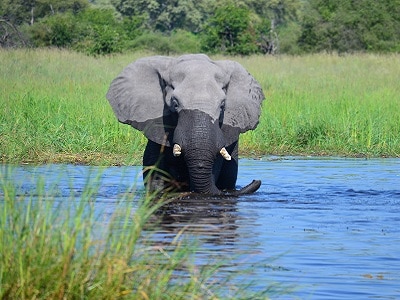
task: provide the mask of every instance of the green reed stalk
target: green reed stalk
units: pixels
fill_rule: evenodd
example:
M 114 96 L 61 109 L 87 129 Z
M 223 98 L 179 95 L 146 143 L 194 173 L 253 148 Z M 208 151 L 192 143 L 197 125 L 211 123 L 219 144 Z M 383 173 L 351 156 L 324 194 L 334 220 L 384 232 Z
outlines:
M 11 167 L 0 174 L 0 299 L 114 299 L 122 297 L 126 299 L 220 299 L 229 298 L 229 290 L 235 291 L 235 295 L 241 295 L 246 299 L 272 294 L 271 290 L 257 292 L 238 286 L 232 278 L 217 280 L 213 277 L 225 263 L 224 259 L 213 261 L 207 266 L 197 267 L 194 263 L 193 256 L 197 250 L 196 242 L 186 239 L 183 230 L 171 242 L 162 244 L 152 241 L 152 230 L 150 224 L 155 225 L 154 212 L 167 201 L 162 199 L 157 201 L 151 196 L 140 195 L 134 187 L 121 194 L 111 215 L 107 212 L 100 213 L 96 199 L 99 183 L 98 178 L 88 180 L 83 192 L 78 198 L 73 194 L 66 198 L 59 199 L 60 192 L 55 186 L 51 189 L 39 178 L 35 189 L 28 194 L 8 179 L 7 172 L 13 172 Z

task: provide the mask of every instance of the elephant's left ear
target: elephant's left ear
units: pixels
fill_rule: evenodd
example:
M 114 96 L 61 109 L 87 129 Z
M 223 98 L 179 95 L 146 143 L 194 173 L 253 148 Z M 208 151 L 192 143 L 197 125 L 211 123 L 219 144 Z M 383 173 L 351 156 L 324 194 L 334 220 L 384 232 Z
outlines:
M 231 74 L 227 87 L 225 109 L 223 124 L 223 130 L 232 133 L 242 133 L 255 128 L 258 124 L 261 111 L 261 104 L 265 97 L 260 85 L 251 74 L 244 69 L 239 63 L 231 61 L 218 61 L 217 64 L 224 68 L 227 72 Z

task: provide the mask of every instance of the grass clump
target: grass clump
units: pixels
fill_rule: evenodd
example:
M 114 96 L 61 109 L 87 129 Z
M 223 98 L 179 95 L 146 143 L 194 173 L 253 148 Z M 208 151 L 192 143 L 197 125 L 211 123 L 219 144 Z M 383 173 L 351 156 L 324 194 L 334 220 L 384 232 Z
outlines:
M 51 187 L 39 178 L 35 188 L 31 187 L 29 191 L 10 181 L 8 174 L 12 169 L 0 169 L 0 299 L 208 299 L 220 299 L 229 298 L 232 290 L 239 298 L 256 299 L 261 295 L 265 298 L 268 290 L 260 292 L 244 289 L 236 284 L 233 278 L 221 278 L 217 281 L 215 275 L 224 264 L 224 261 L 210 261 L 207 265 L 196 266 L 193 258 L 198 248 L 195 241 L 187 239 L 182 231 L 170 240 L 163 239 L 163 244 L 152 240 L 152 228 L 149 222 L 154 226 L 154 214 L 167 200 L 155 201 L 154 197 L 136 191 L 134 187 L 119 195 L 115 202 L 111 213 L 109 208 L 103 211 L 97 207 L 102 204 L 96 201 L 99 178 L 89 179 L 79 195 L 73 190 L 69 196 L 57 190 L 57 184 Z

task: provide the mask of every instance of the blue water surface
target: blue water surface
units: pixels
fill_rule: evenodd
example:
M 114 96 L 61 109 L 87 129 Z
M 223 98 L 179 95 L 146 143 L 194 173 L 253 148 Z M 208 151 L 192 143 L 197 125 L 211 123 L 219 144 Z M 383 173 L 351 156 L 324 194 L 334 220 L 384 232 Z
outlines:
M 210 197 L 204 198 L 188 197 L 177 203 L 171 203 L 160 216 L 161 224 L 156 230 L 153 239 L 163 243 L 174 238 L 183 227 L 188 235 L 201 242 L 195 262 L 199 265 L 206 264 L 214 258 L 226 259 L 218 276 L 224 277 L 246 269 L 249 273 L 237 281 L 252 282 L 252 288 L 261 290 L 268 286 L 275 287 L 279 292 L 271 298 L 276 299 L 400 299 L 400 159 L 349 159 L 341 158 L 267 157 L 259 160 L 240 159 L 238 186 L 244 186 L 254 179 L 262 179 L 262 185 L 255 194 L 231 198 Z M 96 186 L 95 200 L 99 214 L 111 214 L 116 204 L 128 189 L 133 194 L 143 194 L 141 167 L 103 167 L 64 165 L 24 166 L 0 166 L 2 182 L 13 182 L 18 188 L 19 196 L 39 194 L 38 188 L 55 193 L 54 198 L 64 201 L 74 195 L 78 197 L 87 189 L 88 182 L 95 178 Z M 3 196 L 0 188 L 0 201 Z

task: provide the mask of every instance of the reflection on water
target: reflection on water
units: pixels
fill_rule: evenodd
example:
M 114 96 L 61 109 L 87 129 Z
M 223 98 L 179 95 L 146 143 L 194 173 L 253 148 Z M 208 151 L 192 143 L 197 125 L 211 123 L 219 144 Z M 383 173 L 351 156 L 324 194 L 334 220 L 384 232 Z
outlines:
M 157 220 L 163 233 L 170 233 L 174 235 L 178 234 L 184 228 L 185 233 L 189 232 L 198 235 L 205 242 L 214 246 L 223 245 L 233 245 L 237 238 L 236 230 L 237 228 L 236 222 L 238 218 L 237 211 L 237 198 L 228 197 L 224 198 L 210 197 L 192 197 L 189 196 L 177 199 L 164 206 L 156 212 Z
M 400 159 L 326 159 L 288 158 L 280 159 L 266 158 L 260 161 L 241 159 L 238 184 L 244 186 L 253 179 L 261 179 L 263 184 L 257 193 L 236 198 L 202 197 L 186 197 L 172 202 L 160 209 L 154 217 L 156 233 L 153 238 L 156 243 L 169 243 L 184 229 L 186 236 L 192 236 L 201 243 L 195 262 L 200 265 L 206 263 L 210 257 L 227 258 L 223 271 L 232 272 L 243 269 L 251 269 L 251 277 L 262 289 L 265 284 L 276 282 L 296 287 L 291 295 L 283 295 L 280 299 L 398 299 L 400 292 Z M 61 202 L 63 198 L 82 193 L 89 178 L 97 177 L 98 187 L 96 202 L 99 211 L 110 215 L 124 192 L 141 193 L 142 185 L 139 167 L 116 167 L 100 168 L 68 165 L 50 165 L 41 167 L 23 166 L 14 168 L 0 167 L 4 180 L 13 180 L 19 187 L 20 193 L 30 195 L 36 189 L 37 177 L 42 176 L 45 189 L 57 191 Z

